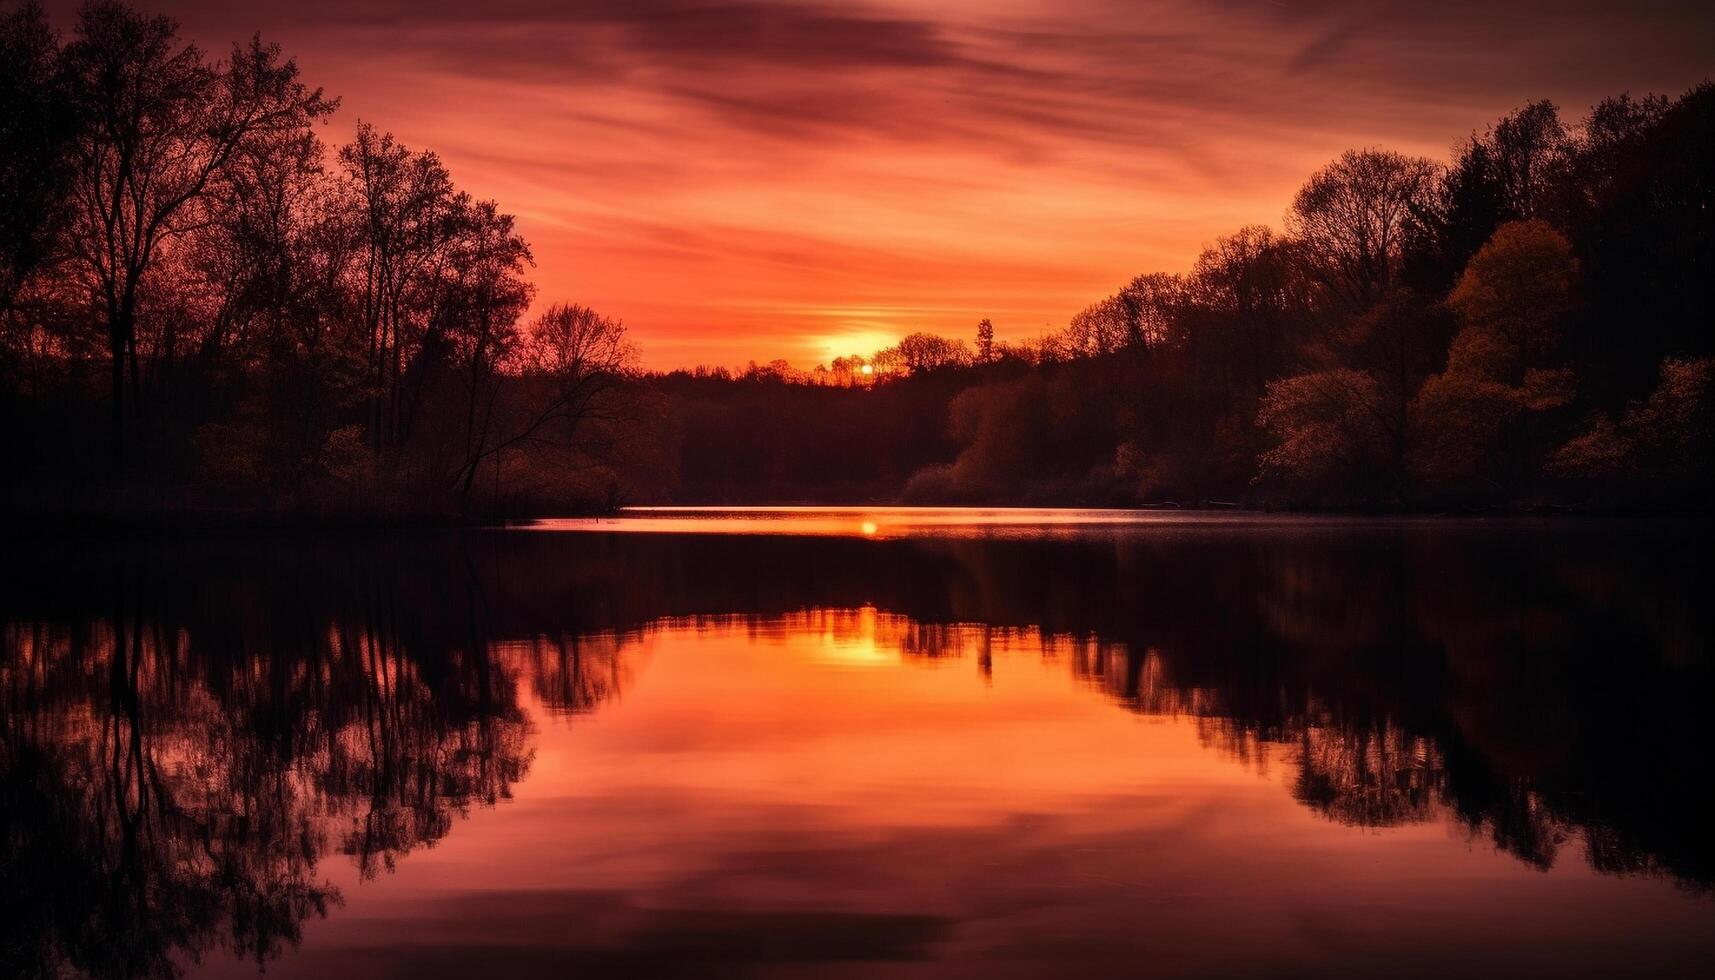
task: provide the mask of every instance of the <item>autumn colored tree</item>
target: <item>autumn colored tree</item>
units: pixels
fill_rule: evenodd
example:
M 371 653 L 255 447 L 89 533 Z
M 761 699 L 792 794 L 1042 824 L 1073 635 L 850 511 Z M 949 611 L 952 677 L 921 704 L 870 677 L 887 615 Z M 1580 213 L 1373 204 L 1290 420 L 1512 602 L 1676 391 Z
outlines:
M 1475 483 L 1530 494 L 1551 434 L 1549 427 L 1552 414 L 1570 404 L 1577 388 L 1574 371 L 1556 359 L 1565 316 L 1575 307 L 1577 262 L 1566 238 L 1540 219 L 1504 224 L 1473 258 L 1447 301 L 1464 324 L 1452 342 L 1446 370 L 1428 380 L 1417 398 L 1414 414 L 1424 435 L 1420 473 L 1433 484 L 1469 488 Z
M 1262 479 L 1275 481 L 1300 494 L 1310 494 L 1316 502 L 1350 502 L 1378 498 L 1376 482 L 1391 474 L 1390 458 L 1395 447 L 1386 394 L 1374 375 L 1348 368 L 1338 368 L 1302 374 L 1271 382 L 1262 399 L 1257 422 L 1276 442 L 1258 458 Z
M 1715 359 L 1668 359 L 1661 364 L 1660 383 L 1647 398 L 1630 404 L 1617 420 L 1606 413 L 1597 413 L 1581 432 L 1562 445 L 1549 460 L 1549 471 L 1591 491 L 1634 496 L 1654 496 L 1653 503 L 1677 504 L 1705 498 L 1715 487 L 1715 367 Z

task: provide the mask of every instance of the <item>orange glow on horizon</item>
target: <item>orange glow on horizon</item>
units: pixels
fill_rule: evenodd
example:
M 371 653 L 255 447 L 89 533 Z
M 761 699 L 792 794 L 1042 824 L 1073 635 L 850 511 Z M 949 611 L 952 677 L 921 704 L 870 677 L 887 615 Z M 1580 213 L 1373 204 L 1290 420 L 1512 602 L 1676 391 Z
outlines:
M 1353 0 L 1314 5 L 1165 3 L 1133 7 L 1089 0 L 938 3 L 878 0 L 850 7 L 768 0 L 729 9 L 683 0 L 641 0 L 634 4 L 504 4 L 479 18 L 446 1 L 273 5 L 183 0 L 163 7 L 211 52 L 258 31 L 296 57 L 306 80 L 344 101 L 325 139 L 344 143 L 360 118 L 443 157 L 461 186 L 515 214 L 535 253 L 539 305 L 574 300 L 625 320 L 649 368 L 788 360 L 796 368 L 874 350 L 918 329 L 967 339 L 986 316 L 1002 341 L 1035 338 L 1143 271 L 1185 271 L 1205 244 L 1248 223 L 1274 224 L 1307 174 L 1348 147 L 1380 145 L 1442 159 L 1450 143 L 1530 99 L 1553 98 L 1574 119 L 1597 97 L 1621 90 L 1678 92 L 1706 75 L 1715 26 L 1691 4 L 1660 4 L 1656 17 L 1585 7 L 1555 12 L 1556 31 L 1531 29 L 1542 14 L 1499 5 L 1375 9 Z M 74 0 L 52 0 L 55 22 L 70 24 Z

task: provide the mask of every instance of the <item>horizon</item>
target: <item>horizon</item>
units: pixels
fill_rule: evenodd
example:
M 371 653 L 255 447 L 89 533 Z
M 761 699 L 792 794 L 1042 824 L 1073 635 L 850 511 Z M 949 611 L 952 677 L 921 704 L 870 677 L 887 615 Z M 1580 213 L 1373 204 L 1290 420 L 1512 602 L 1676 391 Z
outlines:
M 515 215 L 535 254 L 533 315 L 555 302 L 577 302 L 624 321 L 651 372 L 785 360 L 796 370 L 875 351 L 917 331 L 968 339 L 979 319 L 992 319 L 1000 342 L 1046 336 L 1141 272 L 1183 272 L 1215 238 L 1256 223 L 1275 228 L 1307 175 L 1348 148 L 1381 147 L 1444 162 L 1450 148 L 1528 101 L 1551 99 L 1571 122 L 1612 93 L 1677 95 L 1706 78 L 1715 28 L 1691 3 L 1655 2 L 1619 11 L 1600 5 L 1390 12 L 1359 3 L 1238 3 L 1213 12 L 1174 2 L 1139 11 L 1094 1 L 1055 19 L 1037 2 L 1007 3 L 1004 13 L 963 4 L 869 3 L 849 8 L 766 0 L 716 7 L 691 0 L 582 5 L 573 11 L 517 0 L 473 18 L 449 4 L 307 3 L 284 8 L 199 2 L 141 4 L 178 20 L 185 35 L 215 57 L 256 32 L 297 60 L 307 81 L 343 101 L 321 133 L 330 150 L 348 140 L 360 120 L 443 159 L 459 184 Z M 44 5 L 63 31 L 80 4 L 55 0 Z

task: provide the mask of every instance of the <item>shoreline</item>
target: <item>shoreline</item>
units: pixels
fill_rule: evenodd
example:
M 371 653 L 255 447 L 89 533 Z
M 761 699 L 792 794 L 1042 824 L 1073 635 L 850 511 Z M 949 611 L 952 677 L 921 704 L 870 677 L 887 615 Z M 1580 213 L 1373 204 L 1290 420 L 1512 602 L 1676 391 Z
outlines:
M 1151 505 L 1125 507 L 999 503 L 937 505 L 845 501 L 729 504 L 640 504 L 601 510 L 572 509 L 496 518 L 424 514 L 346 515 L 242 512 L 52 512 L 0 509 L 5 528 L 0 540 L 105 538 L 150 540 L 172 537 L 320 537 L 324 536 L 385 537 L 485 530 L 525 529 L 538 522 L 561 520 L 642 520 L 647 518 L 626 511 L 657 511 L 714 516 L 726 513 L 760 516 L 773 512 L 968 511 L 1016 510 L 1049 513 L 1091 513 L 1230 518 L 1237 524 L 1253 519 L 1315 519 L 1466 523 L 1477 519 L 1504 522 L 1565 522 L 1568 526 L 1608 521 L 1705 523 L 1715 516 L 1706 509 L 1656 509 L 1550 506 L 1527 508 L 1323 508 Z

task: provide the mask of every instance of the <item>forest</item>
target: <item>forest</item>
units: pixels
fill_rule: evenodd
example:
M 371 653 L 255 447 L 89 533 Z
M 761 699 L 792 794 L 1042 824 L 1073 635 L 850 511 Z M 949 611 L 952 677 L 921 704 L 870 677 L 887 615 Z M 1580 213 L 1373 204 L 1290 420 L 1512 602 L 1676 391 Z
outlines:
M 891 347 L 803 370 L 784 363 L 647 372 L 618 312 L 535 292 L 530 247 L 503 206 L 460 189 L 440 157 L 360 120 L 342 145 L 323 139 L 340 103 L 304 79 L 284 51 L 257 36 L 216 56 L 185 39 L 171 19 L 100 1 L 62 37 L 35 5 L 0 4 L 0 421 L 8 463 L 0 507 L 34 518 L 380 521 L 483 520 L 651 503 L 978 503 L 1410 510 L 1685 510 L 1710 500 L 1715 320 L 1715 83 L 1673 97 L 1617 95 L 1570 121 L 1550 101 L 1533 102 L 1460 138 L 1441 162 L 1368 146 L 1347 151 L 1307 178 L 1277 226 L 1249 225 L 1211 243 L 1185 272 L 1144 272 L 1075 314 L 1062 331 L 1018 340 L 1015 328 L 974 315 L 970 339 L 912 333 Z

